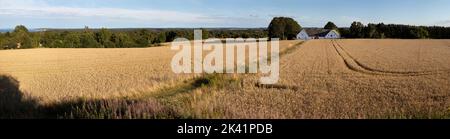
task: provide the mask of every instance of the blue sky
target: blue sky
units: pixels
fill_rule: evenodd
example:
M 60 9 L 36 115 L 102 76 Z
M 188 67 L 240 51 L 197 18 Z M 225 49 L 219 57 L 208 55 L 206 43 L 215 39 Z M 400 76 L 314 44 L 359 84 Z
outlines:
M 356 21 L 376 23 L 380 22 L 417 25 L 429 25 L 450 26 L 450 0 L 69 0 L 0 0 L 0 28 L 11 28 L 20 23 L 30 28 L 80 28 L 86 25 L 92 28 L 106 27 L 111 28 L 142 27 L 253 27 L 266 27 L 274 16 L 285 16 L 295 18 L 303 27 L 321 27 L 328 21 L 333 21 L 339 26 L 349 26 L 352 21 Z

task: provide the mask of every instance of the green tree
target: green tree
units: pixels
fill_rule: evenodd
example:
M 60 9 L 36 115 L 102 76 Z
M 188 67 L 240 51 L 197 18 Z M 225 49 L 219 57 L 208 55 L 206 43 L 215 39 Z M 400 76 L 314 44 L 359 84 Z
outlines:
M 155 39 L 151 42 L 153 43 L 157 43 L 155 44 L 159 43 L 163 43 L 166 42 L 166 33 L 165 32 L 161 32 L 156 36 L 158 37 L 154 38 Z
M 85 26 L 83 33 L 80 34 L 80 48 L 99 48 L 103 47 L 100 43 L 99 44 L 96 38 L 96 34 L 87 26 Z
M 269 25 L 268 30 L 269 34 L 267 35 L 271 38 L 278 38 L 282 40 L 286 40 L 287 39 L 292 40 L 290 39 L 295 39 L 297 34 L 301 31 L 302 28 L 294 19 L 286 17 L 275 17 L 271 22 Z
M 1 34 L 0 32 L 0 49 L 3 49 L 4 45 L 5 37 L 2 32 Z
M 16 26 L 12 34 L 13 38 L 12 41 L 17 44 L 15 45 L 17 48 L 19 44 L 20 46 L 20 48 L 32 48 L 32 41 L 28 30 L 25 26 L 21 25 L 17 25 L 19 26 Z
M 29 33 L 29 30 L 23 25 L 19 25 L 17 26 L 16 26 L 13 32 L 16 33 L 20 32 L 24 32 Z
M 112 41 L 115 45 L 115 47 L 120 48 L 127 48 L 136 46 L 136 45 L 133 40 L 128 34 L 121 32 L 117 33 L 114 33 L 112 37 Z
M 81 48 L 99 48 L 101 45 L 95 40 L 95 36 L 94 34 L 89 32 L 84 32 L 86 33 L 83 33 L 80 37 Z
M 171 42 L 176 39 L 177 35 L 178 36 L 177 32 L 173 31 L 170 31 L 166 33 L 166 40 L 167 42 Z
M 114 43 L 111 42 L 111 40 L 112 32 L 105 28 L 103 28 L 98 32 L 97 32 L 95 36 L 96 36 L 96 39 L 99 44 L 104 48 L 115 48 Z
M 78 48 L 82 47 L 82 45 L 80 39 L 80 35 L 76 33 L 70 33 L 65 36 L 64 35 L 63 41 L 64 39 L 63 47 L 68 48 Z
M 285 30 L 287 37 L 288 40 L 292 40 L 296 39 L 297 36 L 299 32 L 300 32 L 302 28 L 298 23 L 298 22 L 291 18 L 287 18 L 285 19 L 286 24 L 286 28 Z
M 269 33 L 269 37 L 272 38 L 281 38 L 279 39 L 284 40 L 286 38 L 285 31 L 285 22 L 283 22 L 284 17 L 275 17 L 271 22 L 268 28 Z
M 379 33 L 376 25 L 374 24 L 368 24 L 368 26 L 362 30 L 364 30 L 364 37 L 367 38 L 381 38 L 381 34 Z
M 150 42 L 150 40 L 151 36 L 149 31 L 145 29 L 141 29 L 137 31 L 131 36 L 135 41 L 135 45 L 133 46 L 128 46 L 131 47 L 145 47 L 149 46 Z
M 36 48 L 40 47 L 40 39 L 42 35 L 41 35 L 37 33 L 33 34 L 31 34 L 30 39 L 31 37 L 32 43 L 32 48 Z
M 40 39 L 40 43 L 41 43 L 43 47 L 50 48 L 54 48 L 58 47 L 56 43 L 54 43 L 58 40 L 60 40 L 60 35 L 56 32 L 50 31 L 46 31 L 46 33 L 45 31 Z
M 345 37 L 350 37 L 351 35 L 350 36 L 351 33 L 349 29 L 350 28 L 339 28 L 339 32 L 341 36 L 342 37 L 347 38 Z
M 424 39 L 429 38 L 429 32 L 425 29 L 422 27 L 416 27 L 410 30 L 410 34 L 411 34 L 413 38 L 418 39 Z
M 324 27 L 324 29 L 337 30 L 338 30 L 338 28 L 333 22 L 329 21 Z
M 210 36 L 209 31 L 205 29 L 201 29 L 202 31 L 202 39 L 208 39 Z
M 356 21 L 352 23 L 350 29 L 350 34 L 352 38 L 361 38 L 363 37 L 363 33 L 364 25 L 360 22 L 356 22 Z

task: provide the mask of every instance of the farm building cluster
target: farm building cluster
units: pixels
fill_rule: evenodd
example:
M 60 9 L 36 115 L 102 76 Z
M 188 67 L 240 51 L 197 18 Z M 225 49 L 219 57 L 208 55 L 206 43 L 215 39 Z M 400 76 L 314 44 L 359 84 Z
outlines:
M 338 31 L 334 30 L 325 29 L 317 28 L 305 28 L 297 35 L 297 39 L 302 40 L 319 39 L 337 39 L 341 38 L 341 36 Z

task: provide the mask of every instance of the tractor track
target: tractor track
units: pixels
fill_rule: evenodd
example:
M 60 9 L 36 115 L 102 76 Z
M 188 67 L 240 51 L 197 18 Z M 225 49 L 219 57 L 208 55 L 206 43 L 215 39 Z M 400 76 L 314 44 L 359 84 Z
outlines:
M 450 72 L 450 70 L 446 70 L 428 71 L 413 72 L 411 71 L 407 72 L 395 71 L 388 71 L 376 69 L 368 66 L 364 64 L 357 60 L 352 56 L 335 40 L 331 40 L 331 42 L 333 46 L 338 54 L 343 60 L 344 61 L 347 68 L 353 71 L 354 71 L 366 74 L 374 75 L 378 75 L 399 76 L 417 76 L 430 75 L 441 74 Z

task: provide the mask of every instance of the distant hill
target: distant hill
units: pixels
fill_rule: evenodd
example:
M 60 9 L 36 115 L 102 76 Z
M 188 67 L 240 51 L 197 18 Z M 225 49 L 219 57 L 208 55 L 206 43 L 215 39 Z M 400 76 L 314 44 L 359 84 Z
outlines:
M 201 29 L 199 28 L 107 28 L 107 29 L 115 32 L 130 31 L 140 30 L 143 29 L 151 31 L 156 31 L 156 32 L 160 31 L 177 30 L 186 30 Z M 267 28 L 201 28 L 211 31 L 216 31 L 220 30 L 227 31 L 233 31 L 238 30 L 236 31 L 254 30 L 264 30 Z M 70 29 L 58 28 L 44 28 L 46 29 L 41 29 L 39 30 L 52 31 L 82 31 L 85 29 L 83 28 L 74 28 Z M 90 30 L 96 31 L 102 29 L 100 28 L 90 28 Z
M 12 31 L 14 29 L 0 29 L 0 33 L 3 33 Z
M 142 29 L 146 29 L 146 30 L 159 32 L 159 31 L 178 30 L 187 30 L 200 29 L 198 28 L 106 28 L 114 32 L 131 31 L 139 30 Z M 29 29 L 30 32 L 50 31 L 54 31 L 58 32 L 69 31 L 69 32 L 74 31 L 76 32 L 85 30 L 83 29 L 85 28 L 38 28 L 34 29 Z M 266 28 L 201 28 L 211 31 L 237 31 L 256 30 L 266 30 Z M 0 29 L 0 33 L 10 32 L 14 30 L 15 29 Z M 101 29 L 102 28 L 90 28 L 90 30 L 97 31 Z
M 12 32 L 14 29 L 0 29 L 0 33 Z M 30 32 L 39 32 L 44 30 L 46 29 L 29 29 Z

